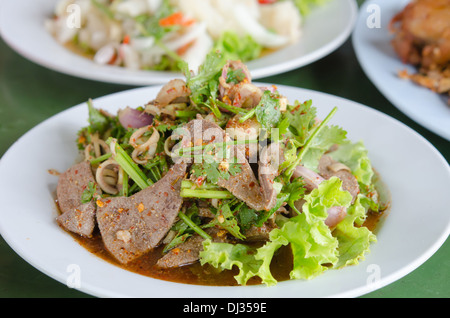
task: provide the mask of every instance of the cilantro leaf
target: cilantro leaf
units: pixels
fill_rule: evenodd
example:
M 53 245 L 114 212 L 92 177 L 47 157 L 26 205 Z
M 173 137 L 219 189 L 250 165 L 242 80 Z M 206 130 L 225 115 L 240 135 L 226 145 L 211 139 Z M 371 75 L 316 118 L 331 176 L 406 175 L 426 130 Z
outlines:
M 108 129 L 109 122 L 108 118 L 105 116 L 98 110 L 93 106 L 92 101 L 93 100 L 89 100 L 87 103 L 88 106 L 89 116 L 88 120 L 89 124 L 89 131 L 91 134 L 97 132 L 101 134 L 106 131 L 107 127 Z
M 288 137 L 291 137 L 297 141 L 300 145 L 304 145 L 316 123 L 315 119 L 317 114 L 316 108 L 312 106 L 312 101 L 308 100 L 303 103 L 296 102 L 296 104 L 289 111 L 285 112 L 283 117 L 283 121 L 287 121 L 289 124 L 287 129 Z M 280 131 L 280 134 L 285 133 Z
M 185 242 L 188 238 L 192 236 L 189 225 L 181 219 L 172 226 L 171 230 L 177 233 L 173 238 L 164 248 L 163 253 L 165 253 L 172 249 L 178 245 Z M 190 219 L 193 223 L 198 225 L 201 223 L 198 214 L 199 210 L 196 204 L 192 204 L 191 206 L 187 208 L 186 217 Z
M 276 127 L 279 122 L 281 118 L 280 103 L 280 97 L 277 93 L 272 93 L 267 89 L 262 95 L 260 103 L 256 106 L 255 111 L 256 117 L 258 121 L 262 126 L 264 128 L 268 130 L 271 128 Z
M 238 208 L 239 212 L 236 216 L 240 226 L 243 230 L 247 230 L 248 229 L 253 225 L 257 223 L 260 217 L 259 213 L 255 210 L 250 208 L 246 204 L 242 203 Z
M 205 228 L 210 227 L 215 227 L 213 226 L 219 227 L 224 229 L 238 239 L 243 240 L 246 238 L 241 232 L 237 220 L 230 207 L 229 203 L 223 203 L 219 208 L 213 221 L 209 222 Z
M 295 207 L 295 202 L 303 198 L 305 194 L 306 191 L 304 182 L 303 182 L 302 178 L 298 178 L 293 181 L 289 183 L 283 188 L 282 192 L 290 194 L 287 200 L 286 201 L 289 206 L 300 215 L 300 211 Z
M 214 102 L 217 97 L 219 86 L 219 79 L 223 66 L 226 61 L 222 54 L 214 51 L 208 54 L 204 62 L 199 69 L 198 74 L 192 75 L 186 62 L 180 62 L 180 67 L 186 78 L 186 84 L 191 91 L 191 101 L 197 106 L 205 106 L 211 110 L 217 118 L 221 118 L 221 114 L 217 106 Z
M 210 162 L 204 162 L 200 164 L 197 163 L 192 166 L 191 172 L 196 178 L 203 177 L 212 183 L 217 184 L 220 179 L 228 180 L 230 177 L 235 175 L 241 172 L 241 164 L 237 163 L 227 163 L 223 165 L 228 167 L 222 167 L 221 164 L 215 161 Z
M 93 199 L 94 199 L 97 194 L 97 186 L 94 182 L 90 181 L 88 184 L 87 188 L 84 190 L 81 196 L 81 203 L 84 204 L 89 202 Z
M 318 163 L 323 154 L 327 151 L 335 144 L 345 144 L 349 142 L 346 137 L 347 132 L 341 128 L 337 126 L 324 126 L 320 132 L 312 142 L 310 146 L 304 155 L 302 160 L 302 164 L 306 167 L 314 171 L 317 171 Z
M 227 74 L 226 82 L 228 83 L 232 83 L 237 84 L 243 81 L 246 77 L 246 76 L 242 69 L 240 68 L 234 70 L 232 69 L 230 69 Z

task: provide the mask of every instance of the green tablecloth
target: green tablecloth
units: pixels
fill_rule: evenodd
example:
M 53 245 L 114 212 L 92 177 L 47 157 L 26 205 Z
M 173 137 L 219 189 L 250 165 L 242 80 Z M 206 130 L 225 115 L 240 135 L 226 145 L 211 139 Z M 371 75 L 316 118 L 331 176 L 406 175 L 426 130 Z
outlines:
M 59 112 L 90 99 L 132 88 L 131 86 L 108 84 L 76 78 L 52 71 L 30 62 L 16 53 L 0 39 L 0 155 L 4 154 L 11 145 L 22 135 L 37 124 Z M 336 95 L 370 106 L 395 118 L 409 126 L 427 139 L 450 161 L 450 142 L 436 135 L 412 121 L 385 99 L 367 78 L 358 63 L 350 39 L 345 44 L 332 54 L 308 66 L 287 73 L 258 80 L 258 81 L 306 88 Z M 68 287 L 48 277 L 30 265 L 16 254 L 0 236 L 0 297 L 91 297 Z M 428 260 L 420 267 L 405 277 L 387 286 L 361 297 L 450 297 L 450 241 L 448 241 Z

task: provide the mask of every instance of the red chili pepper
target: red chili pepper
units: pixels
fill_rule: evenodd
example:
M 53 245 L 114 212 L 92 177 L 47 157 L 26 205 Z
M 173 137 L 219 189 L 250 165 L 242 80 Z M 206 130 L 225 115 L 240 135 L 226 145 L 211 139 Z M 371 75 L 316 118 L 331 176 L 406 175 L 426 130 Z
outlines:
M 122 43 L 125 44 L 129 44 L 130 42 L 130 36 L 128 35 L 127 34 L 124 38 Z
M 196 21 L 192 19 L 186 19 L 182 13 L 181 12 L 177 12 L 159 20 L 159 25 L 163 27 L 167 27 L 176 25 L 187 26 L 191 25 Z
M 195 181 L 198 186 L 201 186 L 204 182 L 206 179 L 206 177 L 202 176 L 199 177 L 195 180 L 197 181 Z

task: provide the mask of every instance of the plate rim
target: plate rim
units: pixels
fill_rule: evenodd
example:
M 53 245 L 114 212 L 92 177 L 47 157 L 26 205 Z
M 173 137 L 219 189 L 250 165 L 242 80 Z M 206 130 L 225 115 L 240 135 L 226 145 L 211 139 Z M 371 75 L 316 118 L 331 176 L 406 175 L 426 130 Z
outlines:
M 440 235 L 439 239 L 426 249 L 426 252 L 415 258 L 414 262 L 408 264 L 402 267 L 388 276 L 383 278 L 380 284 L 375 286 L 361 286 L 341 293 L 336 295 L 331 295 L 331 297 L 355 297 L 360 296 L 386 286 L 403 277 L 417 268 L 430 258 L 446 241 L 450 232 L 450 221 L 446 227 L 446 231 Z M 294 90 L 298 93 L 304 93 L 306 97 L 310 93 L 322 95 L 327 98 L 331 98 L 335 100 L 353 104 L 363 108 L 366 111 L 378 114 L 412 135 L 431 150 L 434 156 L 447 165 L 447 171 L 450 177 L 450 167 L 441 153 L 426 139 L 414 130 L 396 119 L 384 113 L 363 104 L 348 99 L 324 92 L 284 85 L 276 85 L 281 92 L 285 88 Z M 34 131 L 54 120 L 56 116 L 61 116 L 83 106 L 86 103 L 80 103 L 56 114 L 46 119 L 29 130 L 13 143 L 3 155 L 0 159 L 0 171 L 3 170 L 4 159 L 13 155 L 15 147 L 20 143 L 22 139 L 33 134 Z M 0 234 L 10 247 L 25 261 L 48 276 L 64 284 L 62 278 L 42 267 L 33 260 L 29 260 L 11 239 L 8 235 L 5 238 L 4 233 L 3 223 L 0 218 Z M 96 286 L 88 288 L 85 285 L 78 290 L 84 293 L 100 297 L 123 297 L 123 295 L 114 294 Z M 134 94 L 139 91 L 156 90 L 161 86 L 153 87 L 142 87 L 114 93 L 96 98 L 93 102 L 103 99 L 110 99 L 120 95 Z M 255 84 L 268 85 L 265 83 L 255 82 Z M 208 286 L 202 286 L 199 288 L 208 288 Z M 132 275 L 142 276 L 131 272 Z M 92 258 L 98 258 L 94 254 Z M 126 270 L 121 269 L 119 270 L 128 272 Z M 96 294 L 91 294 L 95 290 Z M 174 285 L 179 283 L 170 283 Z

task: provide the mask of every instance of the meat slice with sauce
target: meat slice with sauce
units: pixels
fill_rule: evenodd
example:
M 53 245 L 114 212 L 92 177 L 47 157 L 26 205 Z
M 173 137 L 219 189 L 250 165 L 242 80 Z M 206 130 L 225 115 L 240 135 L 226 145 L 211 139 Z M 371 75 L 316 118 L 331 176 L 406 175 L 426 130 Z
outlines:
M 218 186 L 226 189 L 239 199 L 243 201 L 250 207 L 258 211 L 265 210 L 266 207 L 264 197 L 258 181 L 242 149 L 237 146 L 229 146 L 230 155 L 240 164 L 241 172 L 235 175 L 230 175 L 228 179 L 219 178 L 218 182 Z M 225 134 L 223 129 L 215 123 L 200 118 L 191 121 L 184 126 L 184 134 L 185 138 L 181 141 L 181 146 L 184 147 L 192 145 L 197 146 L 207 144 L 213 142 L 224 142 L 232 140 Z M 179 134 L 183 134 L 181 130 Z
M 261 157 L 258 163 L 258 176 L 261 186 L 263 194 L 264 200 L 265 209 L 270 210 L 275 207 L 278 193 L 274 186 L 275 179 L 279 174 L 279 166 L 285 161 L 284 156 L 279 143 L 272 143 L 264 148 L 261 153 Z
M 183 161 L 174 165 L 165 176 L 153 185 L 129 197 L 119 197 L 107 198 L 97 201 L 97 221 L 106 249 L 120 262 L 124 264 L 129 263 L 157 246 L 173 225 L 182 204 L 182 200 L 180 196 L 181 182 L 186 172 L 187 166 Z
M 241 163 L 241 172 L 235 175 L 230 175 L 229 180 L 219 178 L 218 185 L 226 189 L 236 197 L 245 202 L 249 207 L 258 211 L 261 211 L 266 209 L 265 199 L 258 181 L 254 173 L 243 152 L 235 146 L 236 157 L 239 163 Z
M 198 261 L 200 252 L 203 250 L 203 244 L 202 244 L 205 239 L 199 235 L 196 234 L 186 240 L 186 242 L 180 244 L 171 250 L 161 258 L 157 262 L 156 266 L 160 268 L 171 268 L 183 266 L 192 264 Z M 227 238 L 226 231 L 216 228 L 209 228 L 204 231 L 211 236 L 212 241 L 218 243 L 230 242 Z
M 82 203 L 82 194 L 88 187 L 90 182 L 96 183 L 95 181 L 91 166 L 87 160 L 73 166 L 60 175 L 56 189 L 57 201 L 61 214 L 56 219 L 57 223 L 66 230 L 86 237 L 91 237 L 96 224 L 95 219 L 96 206 L 94 202 Z M 101 195 L 101 190 L 97 186 L 97 194 Z

